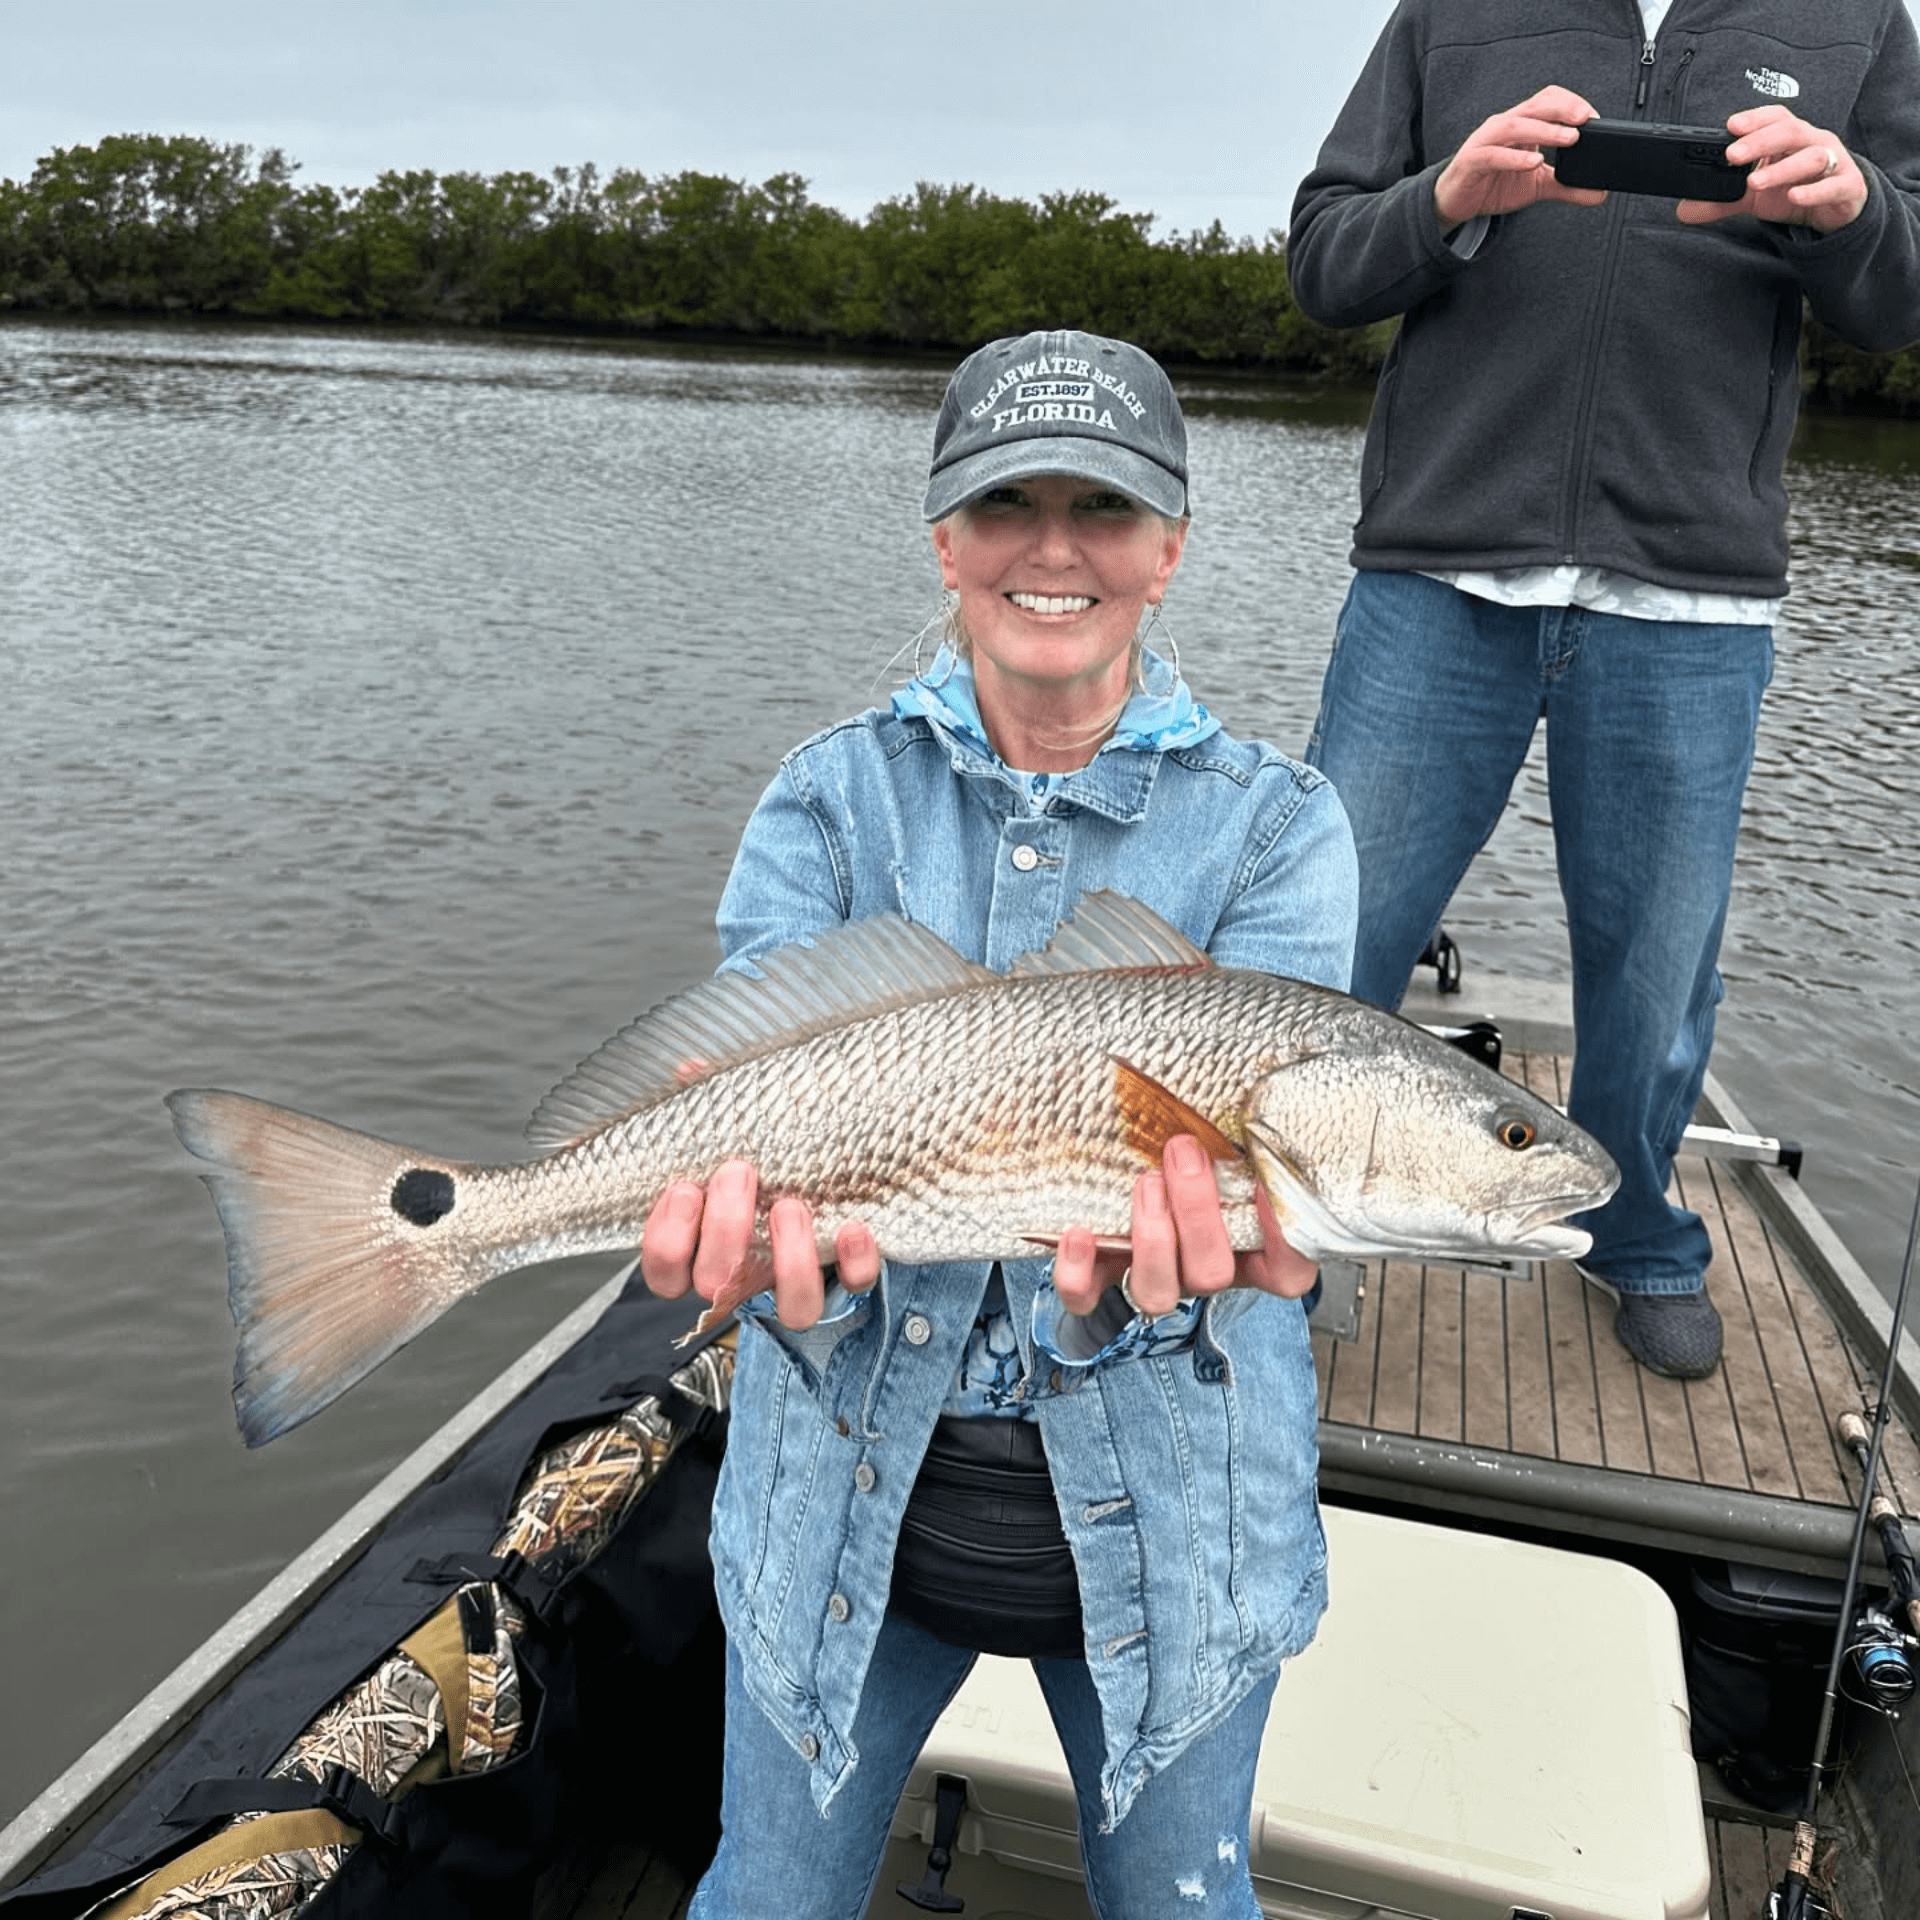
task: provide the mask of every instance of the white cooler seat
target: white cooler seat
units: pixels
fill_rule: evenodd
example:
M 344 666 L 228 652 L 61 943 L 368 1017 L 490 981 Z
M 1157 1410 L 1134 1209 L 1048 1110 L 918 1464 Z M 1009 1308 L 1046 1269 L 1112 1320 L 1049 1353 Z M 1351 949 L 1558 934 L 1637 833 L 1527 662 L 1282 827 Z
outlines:
M 1327 1507 L 1332 1602 L 1314 1645 L 1284 1669 L 1257 1770 L 1251 1834 L 1253 1877 L 1265 1916 L 1303 1920 L 1704 1920 L 1710 1875 L 1675 1613 L 1647 1576 L 1617 1562 L 1441 1527 Z M 1089 1912 L 1079 1885 L 1073 1796 L 1044 1702 L 1027 1663 L 984 1657 L 929 1738 L 896 1815 L 871 1920 L 900 1920 L 918 1910 L 894 1892 L 897 1881 L 921 1882 L 934 1827 L 935 1775 L 963 1776 L 968 1794 L 945 1890 L 965 1900 L 966 1920 L 1045 1920 Z

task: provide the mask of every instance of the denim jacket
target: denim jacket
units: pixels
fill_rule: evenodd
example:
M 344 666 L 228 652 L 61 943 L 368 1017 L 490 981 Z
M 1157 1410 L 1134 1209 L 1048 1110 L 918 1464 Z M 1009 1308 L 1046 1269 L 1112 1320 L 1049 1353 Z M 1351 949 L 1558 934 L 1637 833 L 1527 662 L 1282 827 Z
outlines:
M 1035 780 L 1005 768 L 980 730 L 965 667 L 943 659 L 893 701 L 817 734 L 785 759 L 747 827 L 718 915 L 730 967 L 842 922 L 890 911 L 932 928 L 967 957 L 999 970 L 1048 941 L 1082 892 L 1113 887 L 1143 900 L 1222 962 L 1345 986 L 1356 899 L 1352 839 L 1337 797 L 1317 774 L 1263 745 L 1234 741 L 1150 654 L 1151 695 L 1135 696 L 1114 735 L 1085 769 Z M 1311 1637 L 1325 1602 L 1324 1549 L 1315 1500 L 1317 1389 L 1301 1304 L 1242 1289 L 1214 1297 L 1171 1348 L 1132 1329 L 1077 1359 L 1035 1331 L 1060 1321 L 1045 1258 L 1004 1265 L 1005 1288 L 1081 1589 L 1087 1653 L 1107 1736 L 1101 1787 L 1109 1825 L 1121 1819 L 1142 1785 Z M 831 1288 L 824 1319 L 799 1334 L 780 1327 L 765 1295 L 745 1307 L 729 1440 L 711 1542 L 720 1604 L 752 1696 L 811 1768 L 815 1801 L 824 1811 L 859 1760 L 850 1735 L 887 1601 L 900 1518 L 989 1280 L 987 1264 L 886 1265 L 877 1287 L 857 1298 Z

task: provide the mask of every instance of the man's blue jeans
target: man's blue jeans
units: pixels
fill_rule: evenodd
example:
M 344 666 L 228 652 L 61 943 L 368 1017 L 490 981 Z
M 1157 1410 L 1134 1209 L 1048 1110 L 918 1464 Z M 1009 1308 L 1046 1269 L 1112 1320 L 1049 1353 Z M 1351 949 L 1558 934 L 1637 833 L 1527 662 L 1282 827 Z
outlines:
M 1589 1267 L 1627 1292 L 1682 1293 L 1699 1287 L 1711 1250 L 1699 1217 L 1666 1200 L 1672 1160 L 1701 1090 L 1722 988 L 1716 964 L 1729 896 L 1742 800 L 1773 654 L 1770 628 L 1638 620 L 1576 608 L 1508 608 L 1415 573 L 1358 572 L 1340 617 L 1308 758 L 1332 779 L 1352 819 L 1359 859 L 1360 905 L 1353 992 L 1382 1006 L 1395 1007 L 1458 882 L 1495 827 L 1538 720 L 1546 719 L 1550 805 L 1571 949 L 1577 1046 L 1568 1109 L 1619 1161 L 1623 1186 L 1611 1202 L 1580 1220 L 1594 1234 Z
M 857 1920 L 866 1913 L 894 1811 L 921 1745 L 974 1664 L 975 1655 L 946 1645 L 891 1611 L 880 1633 L 854 1725 L 860 1763 L 822 1816 L 814 1807 L 805 1764 L 745 1692 L 738 1658 L 728 1646 L 721 1848 L 688 1909 L 691 1920 Z M 1043 1659 L 1034 1665 L 1076 1787 L 1080 1840 L 1090 1896 L 1102 1920 L 1166 1914 L 1205 1920 L 1260 1920 L 1247 1860 L 1254 1769 L 1275 1682 L 1271 1678 L 1145 1785 L 1114 1832 L 1102 1833 L 1098 1783 L 1104 1747 L 1097 1697 L 1084 1661 Z

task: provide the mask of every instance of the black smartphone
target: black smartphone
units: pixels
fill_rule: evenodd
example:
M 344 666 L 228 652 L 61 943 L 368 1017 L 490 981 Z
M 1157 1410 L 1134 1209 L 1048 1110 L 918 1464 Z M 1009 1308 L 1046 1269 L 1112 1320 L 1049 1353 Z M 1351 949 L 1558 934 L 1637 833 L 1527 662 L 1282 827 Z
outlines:
M 1549 162 L 1562 185 L 1730 203 L 1745 195 L 1748 167 L 1731 165 L 1725 155 L 1733 137 L 1724 128 L 1647 123 L 1596 117 L 1582 123 L 1576 143 L 1548 151 Z

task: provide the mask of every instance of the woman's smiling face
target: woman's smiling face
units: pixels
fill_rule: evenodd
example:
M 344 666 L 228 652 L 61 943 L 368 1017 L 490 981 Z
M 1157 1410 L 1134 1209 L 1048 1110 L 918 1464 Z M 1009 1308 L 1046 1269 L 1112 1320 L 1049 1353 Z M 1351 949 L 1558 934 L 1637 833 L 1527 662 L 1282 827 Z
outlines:
M 960 623 L 971 644 L 976 684 L 984 706 L 1001 693 L 1031 701 L 1050 687 L 1071 707 L 1092 700 L 1118 708 L 1126 696 L 1132 644 L 1146 606 L 1158 602 L 1180 559 L 1186 531 L 1110 487 L 1066 476 L 1047 475 L 998 486 L 933 528 L 933 540 L 946 586 L 958 594 Z

